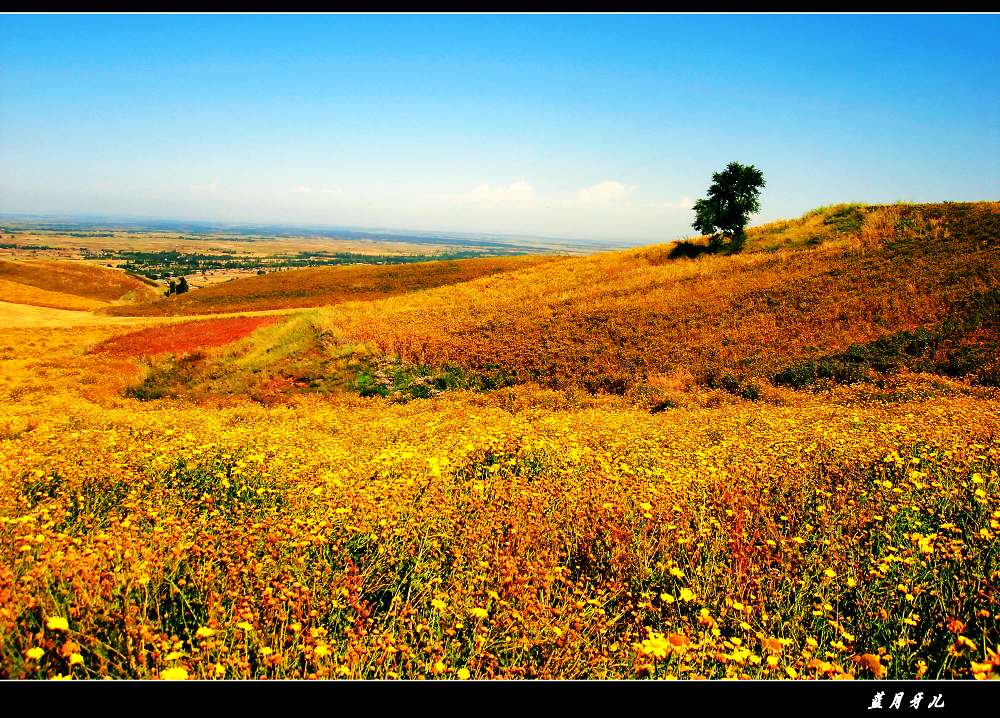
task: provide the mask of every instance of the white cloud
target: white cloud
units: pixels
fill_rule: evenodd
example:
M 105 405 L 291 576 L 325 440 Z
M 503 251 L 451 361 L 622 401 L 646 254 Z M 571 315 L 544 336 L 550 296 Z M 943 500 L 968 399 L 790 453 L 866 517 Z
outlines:
M 576 205 L 591 206 L 603 206 L 622 201 L 631 193 L 634 188 L 626 187 L 623 183 L 612 180 L 607 180 L 579 190 L 575 199 L 569 203 Z
M 518 203 L 523 204 L 535 202 L 534 188 L 524 180 L 519 180 L 505 186 L 494 187 L 488 184 L 479 185 L 455 197 L 449 198 L 463 204 L 472 204 L 490 207 L 500 205 Z

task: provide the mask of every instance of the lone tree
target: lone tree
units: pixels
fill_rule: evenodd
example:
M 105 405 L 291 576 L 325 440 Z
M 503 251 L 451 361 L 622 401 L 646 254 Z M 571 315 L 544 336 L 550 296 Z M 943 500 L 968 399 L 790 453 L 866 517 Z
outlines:
M 189 286 L 184 276 L 180 276 L 178 282 L 173 279 L 170 279 L 168 288 L 164 295 L 167 296 L 184 293 L 189 291 Z
M 730 238 L 730 252 L 740 252 L 746 239 L 745 230 L 750 215 L 759 211 L 759 194 L 765 183 L 762 172 L 752 165 L 746 166 L 732 161 L 725 170 L 712 174 L 713 182 L 709 189 L 707 198 L 698 200 L 695 204 L 696 219 L 692 226 L 703 234 L 711 235 L 710 246 L 714 252 L 721 249 L 723 238 Z

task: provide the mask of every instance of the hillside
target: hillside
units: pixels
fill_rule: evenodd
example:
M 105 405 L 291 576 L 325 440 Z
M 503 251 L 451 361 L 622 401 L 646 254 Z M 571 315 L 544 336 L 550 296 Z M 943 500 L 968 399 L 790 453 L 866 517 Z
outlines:
M 0 325 L 0 678 L 809 678 L 983 678 L 1000 676 L 997 534 L 1000 530 L 1000 396 L 995 383 L 998 204 L 828 208 L 753 230 L 744 255 L 708 255 L 703 240 L 543 262 L 398 295 L 267 316 L 133 318 L 15 305 L 27 321 Z
M 88 262 L 58 261 L 14 261 L 0 260 L 0 300 L 12 303 L 75 310 L 91 310 L 107 306 L 113 303 L 134 302 L 151 299 L 159 293 L 141 280 L 121 271 L 109 269 Z
M 211 286 L 174 297 L 164 298 L 137 306 L 108 308 L 107 313 L 122 316 L 171 316 L 323 306 L 346 301 L 364 301 L 456 283 L 551 261 L 557 258 L 534 256 L 513 256 L 508 257 L 434 261 L 403 265 L 358 265 L 310 268 L 270 273 Z
M 348 302 L 295 318 L 199 368 L 187 367 L 184 385 L 215 376 L 201 391 L 226 393 L 293 378 L 292 384 L 320 392 L 345 385 L 365 393 L 426 395 L 445 388 L 489 388 L 531 382 L 558 389 L 578 387 L 591 392 L 662 397 L 695 384 L 754 398 L 773 384 L 800 388 L 818 383 L 851 382 L 905 369 L 935 373 L 993 386 L 998 383 L 998 288 L 1000 284 L 1000 203 L 831 207 L 811 212 L 801 218 L 752 228 L 745 252 L 735 256 L 703 252 L 704 240 L 539 263 L 473 280 L 369 302 Z M 171 371 L 151 374 L 151 383 L 166 382 Z

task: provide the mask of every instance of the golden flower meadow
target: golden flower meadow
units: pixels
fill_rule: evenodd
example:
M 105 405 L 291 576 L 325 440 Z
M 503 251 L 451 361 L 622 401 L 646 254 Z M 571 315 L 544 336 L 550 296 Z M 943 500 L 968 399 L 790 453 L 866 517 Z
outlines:
M 795 407 L 732 400 L 713 407 L 685 406 L 654 414 L 608 395 L 574 406 L 558 405 L 560 393 L 529 386 L 492 394 L 457 392 L 397 405 L 382 399 L 301 397 L 271 408 L 247 402 L 217 409 L 172 401 L 142 403 L 99 392 L 102 373 L 120 365 L 67 348 L 80 339 L 60 333 L 48 356 L 33 362 L 4 354 L 0 402 L 0 675 L 11 678 L 755 678 L 983 678 L 1000 675 L 997 537 L 1000 527 L 996 398 L 988 394 L 947 396 L 894 404 L 804 396 Z

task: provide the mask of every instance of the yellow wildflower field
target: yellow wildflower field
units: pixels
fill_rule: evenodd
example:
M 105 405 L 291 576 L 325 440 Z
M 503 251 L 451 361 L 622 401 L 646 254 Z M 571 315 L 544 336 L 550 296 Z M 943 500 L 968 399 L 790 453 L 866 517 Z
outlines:
M 123 360 L 83 352 L 116 329 L 98 326 L 88 329 L 3 330 L 0 341 L 0 672 L 4 677 L 273 678 L 707 678 L 986 677 L 999 670 L 997 619 L 1000 446 L 995 439 L 999 404 L 993 390 L 954 392 L 894 403 L 860 400 L 850 391 L 803 395 L 785 405 L 745 401 L 701 402 L 654 414 L 617 396 L 597 395 L 569 403 L 565 394 L 528 384 L 492 393 L 457 391 L 406 403 L 353 395 L 299 396 L 274 407 L 243 400 L 215 409 L 179 400 L 140 402 L 118 393 L 139 369 Z
M 364 679 L 617 678 L 1000 678 L 1000 494 L 998 203 L 877 207 L 837 206 L 751 230 L 745 255 L 674 256 L 679 245 L 566 258 L 504 259 L 417 269 L 350 301 L 335 277 L 386 274 L 390 269 L 308 271 L 220 285 L 213 295 L 247 309 L 263 283 L 280 294 L 281 317 L 152 318 L 163 301 L 115 309 L 123 317 L 0 303 L 0 576 L 0 678 L 359 678 Z M 317 296 L 303 290 L 322 273 L 341 303 L 309 310 Z

